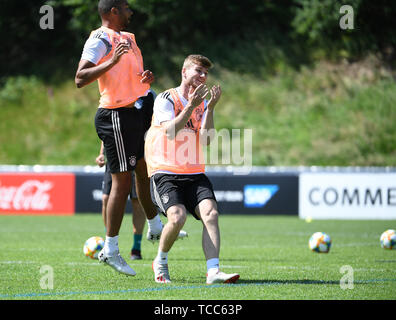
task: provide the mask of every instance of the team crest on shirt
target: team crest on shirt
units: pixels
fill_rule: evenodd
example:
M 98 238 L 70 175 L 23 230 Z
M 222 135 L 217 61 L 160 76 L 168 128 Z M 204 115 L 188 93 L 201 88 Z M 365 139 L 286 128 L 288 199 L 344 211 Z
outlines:
M 161 199 L 164 204 L 168 203 L 169 199 L 169 195 L 166 193 L 162 195 L 161 198 Z
M 132 167 L 134 167 L 136 164 L 136 156 L 132 156 L 130 157 L 129 158 L 129 162 Z
M 198 122 L 200 122 L 203 116 L 203 110 L 202 112 L 201 108 L 196 108 L 195 111 L 195 120 Z

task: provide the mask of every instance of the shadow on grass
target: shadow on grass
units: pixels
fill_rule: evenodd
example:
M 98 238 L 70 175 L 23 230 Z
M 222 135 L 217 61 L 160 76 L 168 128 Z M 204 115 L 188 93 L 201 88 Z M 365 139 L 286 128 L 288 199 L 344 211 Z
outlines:
M 396 263 L 396 260 L 377 260 L 374 262 L 378 263 L 376 262 L 381 263 Z
M 245 284 L 250 285 L 248 284 L 257 285 L 280 285 L 295 284 L 310 285 L 314 284 L 314 285 L 318 284 L 323 285 L 340 285 L 340 281 L 330 280 L 324 281 L 326 280 L 312 280 L 308 279 L 294 280 L 250 280 L 238 279 L 240 280 L 236 283 L 239 284 Z
M 300 285 L 340 285 L 340 280 L 319 280 L 305 279 L 297 280 L 293 279 L 289 280 L 261 279 L 245 279 L 241 278 L 233 285 L 241 285 L 239 286 L 248 285 L 264 286 L 279 285 L 291 285 L 295 284 Z M 202 277 L 198 279 L 188 278 L 178 279 L 178 281 L 192 283 L 196 284 L 200 284 L 204 283 L 205 279 L 206 278 Z
M 270 262 L 279 263 L 285 263 L 294 262 L 294 260 L 288 259 L 275 259 L 257 258 L 253 258 L 249 257 L 249 262 L 261 262 L 265 261 L 267 263 L 272 263 Z M 178 257 L 171 260 L 174 261 L 199 261 L 197 262 L 205 263 L 205 259 L 201 257 L 195 258 L 184 258 Z M 222 265 L 226 262 L 245 262 L 248 260 L 245 258 L 220 258 L 220 261 Z

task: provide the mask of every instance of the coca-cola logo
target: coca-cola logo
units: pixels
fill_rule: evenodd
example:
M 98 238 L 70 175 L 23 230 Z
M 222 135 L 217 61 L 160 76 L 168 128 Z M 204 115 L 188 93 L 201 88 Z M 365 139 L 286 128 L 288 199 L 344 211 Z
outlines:
M 0 209 L 7 210 L 48 210 L 52 208 L 51 200 L 49 191 L 53 188 L 53 183 L 49 181 L 29 180 L 25 180 L 21 185 L 17 186 L 2 186 L 0 181 Z

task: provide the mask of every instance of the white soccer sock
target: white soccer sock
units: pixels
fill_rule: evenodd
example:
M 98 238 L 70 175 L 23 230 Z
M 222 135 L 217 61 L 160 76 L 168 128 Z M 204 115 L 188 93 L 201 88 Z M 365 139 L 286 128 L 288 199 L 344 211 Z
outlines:
M 154 218 L 150 219 L 147 219 L 148 224 L 149 228 L 150 231 L 154 233 L 159 233 L 161 232 L 163 227 L 162 222 L 158 213 Z
M 168 252 L 164 252 L 159 249 L 158 250 L 158 251 L 157 255 L 155 259 L 158 263 L 163 264 L 167 264 L 168 262 Z
M 113 237 L 106 236 L 104 246 L 104 252 L 109 255 L 110 255 L 118 251 L 119 250 L 118 245 L 118 237 L 119 237 L 118 235 Z
M 212 258 L 207 260 L 207 273 L 217 273 L 219 270 L 219 258 Z

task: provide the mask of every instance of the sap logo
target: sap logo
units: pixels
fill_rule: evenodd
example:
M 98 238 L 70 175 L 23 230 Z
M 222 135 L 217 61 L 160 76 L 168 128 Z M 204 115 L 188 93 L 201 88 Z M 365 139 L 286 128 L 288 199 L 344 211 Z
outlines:
M 274 196 L 279 189 L 279 185 L 245 185 L 244 190 L 244 201 L 245 207 L 264 207 L 267 202 Z

